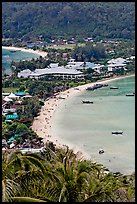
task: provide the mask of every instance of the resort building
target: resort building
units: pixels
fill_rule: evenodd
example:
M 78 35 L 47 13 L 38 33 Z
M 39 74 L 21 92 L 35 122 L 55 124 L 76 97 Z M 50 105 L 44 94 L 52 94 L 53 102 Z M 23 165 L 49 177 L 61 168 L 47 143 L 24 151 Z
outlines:
M 109 64 L 121 64 L 126 63 L 126 59 L 122 58 L 115 58 L 117 59 L 112 59 L 107 62 Z
M 113 71 L 120 69 L 122 69 L 126 70 L 126 66 L 127 60 L 123 58 L 115 58 L 117 59 L 112 59 L 107 62 L 108 64 L 108 71 L 112 72 Z
M 127 58 L 126 59 L 128 64 L 134 64 L 135 62 L 135 56 L 131 56 Z
M 62 66 L 56 66 L 56 68 L 49 68 L 41 69 L 37 69 L 33 72 L 27 70 L 27 72 L 24 71 L 26 70 L 24 70 L 19 73 L 18 72 L 18 77 L 29 78 L 27 77 L 32 78 L 39 79 L 45 77 L 53 78 L 57 77 L 58 79 L 58 77 L 64 80 L 65 79 L 76 79 L 83 78 L 83 76 L 82 72 L 78 71 L 74 69 L 67 69 Z
M 95 65 L 92 67 L 93 71 L 97 72 L 99 75 L 102 71 L 103 72 L 104 65 L 97 64 L 91 63 Z
M 117 63 L 113 64 L 109 64 L 108 67 L 108 71 L 114 71 L 118 69 L 123 69 L 123 67 L 126 71 L 126 64 L 121 64 L 123 63 L 119 64 L 121 63 Z
M 74 61 L 76 60 L 71 58 L 67 65 L 65 67 L 63 66 L 59 66 L 59 64 L 57 63 L 51 63 L 47 68 L 43 69 L 36 69 L 35 71 L 31 71 L 28 69 L 22 71 L 18 73 L 18 77 L 29 78 L 27 77 L 32 78 L 39 79 L 45 77 L 52 78 L 56 78 L 54 77 L 61 79 L 83 79 L 84 77 L 83 73 L 82 72 L 83 70 L 91 68 L 92 69 L 99 74 L 102 72 L 102 67 L 103 69 L 104 65 L 96 64 L 89 62 L 76 62 Z
M 69 69 L 75 69 L 79 71 L 80 71 L 91 68 L 92 69 L 94 69 L 92 70 L 98 73 L 101 73 L 102 71 L 102 67 L 103 69 L 104 65 L 97 64 L 90 62 L 75 62 L 75 59 L 71 58 L 67 65 L 65 67 Z

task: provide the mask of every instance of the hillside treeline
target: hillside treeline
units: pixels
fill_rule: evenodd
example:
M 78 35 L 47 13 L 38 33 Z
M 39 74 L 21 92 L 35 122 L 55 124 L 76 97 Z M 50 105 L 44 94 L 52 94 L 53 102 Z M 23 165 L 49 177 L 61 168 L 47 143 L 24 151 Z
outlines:
M 92 36 L 93 38 L 98 36 L 104 38 L 117 38 L 132 39 L 134 38 L 135 24 L 135 2 L 2 2 L 2 29 L 3 37 L 12 37 L 26 39 L 31 36 L 36 36 L 42 35 L 46 38 L 53 38 L 58 36 L 62 36 L 66 38 L 71 37 L 85 37 Z

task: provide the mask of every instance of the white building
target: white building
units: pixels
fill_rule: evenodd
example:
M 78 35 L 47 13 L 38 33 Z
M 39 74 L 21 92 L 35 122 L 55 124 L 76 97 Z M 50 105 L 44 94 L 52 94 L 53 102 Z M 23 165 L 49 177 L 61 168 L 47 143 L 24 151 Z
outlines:
M 18 73 L 18 77 L 21 78 L 19 77 L 28 78 L 31 73 L 31 70 L 27 69 L 25 70 L 24 70 Z
M 46 77 L 46 76 L 50 78 L 53 77 L 61 77 L 61 79 L 70 79 L 83 78 L 82 72 L 78 71 L 74 69 L 67 69 L 62 66 L 54 68 L 37 69 L 33 72 L 24 72 L 24 70 L 19 73 L 18 76 L 18 77 L 29 78 L 27 77 L 32 78 L 38 79 L 41 78 Z
M 69 64 L 65 66 L 65 68 L 70 69 L 75 69 L 79 71 L 81 71 L 81 70 L 90 68 L 99 73 L 101 73 L 102 69 L 104 66 L 105 65 L 96 64 L 89 62 L 84 62 L 86 63 L 82 62 L 75 62 L 74 59 L 70 59 L 72 60 L 67 63 Z
M 117 63 L 113 64 L 109 64 L 108 67 L 108 71 L 114 71 L 118 69 L 122 69 L 122 68 L 126 69 L 126 64 L 121 64 L 123 63 L 119 64 L 121 63 Z
M 120 69 L 123 69 L 123 67 L 125 71 L 126 70 L 126 66 L 127 60 L 123 58 L 115 58 L 117 59 L 112 59 L 107 62 L 108 64 L 108 71 L 112 72 L 113 71 Z
M 117 59 L 112 59 L 107 62 L 109 64 L 119 64 L 117 63 L 121 64 L 126 63 L 126 59 L 122 58 L 115 58 Z
M 95 67 L 91 68 L 98 73 L 101 73 L 103 70 L 104 65 L 96 64 L 95 63 Z

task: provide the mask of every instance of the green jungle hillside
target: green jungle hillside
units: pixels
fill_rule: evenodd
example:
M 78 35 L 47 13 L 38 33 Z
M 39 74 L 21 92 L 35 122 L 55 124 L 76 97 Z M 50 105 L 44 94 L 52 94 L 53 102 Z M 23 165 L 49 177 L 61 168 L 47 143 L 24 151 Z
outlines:
M 97 36 L 109 38 L 115 38 L 134 39 L 135 23 L 135 2 L 2 2 L 2 27 L 3 37 L 8 38 L 19 38 L 36 37 L 42 35 L 45 37 L 55 37 L 59 36 L 68 37 L 81 37 L 92 36 L 93 38 Z

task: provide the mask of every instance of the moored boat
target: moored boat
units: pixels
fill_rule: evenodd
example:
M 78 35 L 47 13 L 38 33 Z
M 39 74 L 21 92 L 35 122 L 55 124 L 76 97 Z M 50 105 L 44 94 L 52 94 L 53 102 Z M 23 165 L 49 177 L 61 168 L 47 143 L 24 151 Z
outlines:
M 118 89 L 118 87 L 112 86 L 111 85 L 110 89 Z
M 84 103 L 89 104 L 93 104 L 93 101 L 86 100 L 88 101 L 81 101 Z
M 112 131 L 112 134 L 123 134 L 123 131 Z
M 17 52 L 17 50 L 10 50 L 10 52 Z
M 103 154 L 104 152 L 104 150 L 99 150 L 99 154 Z
M 131 94 L 126 94 L 126 96 L 135 96 L 135 94 L 133 93 L 129 93 Z

